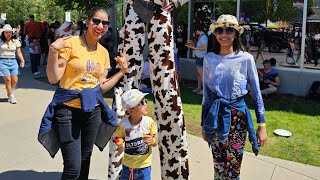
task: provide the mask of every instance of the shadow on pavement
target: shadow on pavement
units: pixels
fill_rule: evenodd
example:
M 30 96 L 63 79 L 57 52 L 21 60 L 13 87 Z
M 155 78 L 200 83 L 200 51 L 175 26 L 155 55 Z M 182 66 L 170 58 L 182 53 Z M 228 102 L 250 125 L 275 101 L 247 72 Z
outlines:
M 6 102 L 7 103 L 8 102 L 8 98 L 0 98 L 0 103 Z
M 17 171 L 12 171 L 2 172 L 0 175 L 0 179 L 7 180 L 55 180 L 60 179 L 61 175 L 61 172 L 38 172 L 31 170 L 22 171 L 16 170 Z
M 45 67 L 43 66 L 41 67 L 39 67 L 41 74 L 37 76 L 33 76 L 30 71 L 30 67 L 27 67 L 19 71 L 22 73 L 18 76 L 19 78 L 18 83 L 16 89 L 37 89 L 44 90 L 55 91 L 56 87 L 48 82 L 45 71 Z M 0 80 L 0 84 L 4 84 L 4 82 L 2 78 Z
M 27 45 L 26 47 L 21 49 L 22 52 L 26 63 L 24 68 L 20 69 L 20 73 L 18 77 L 19 77 L 18 83 L 16 88 L 19 89 L 37 89 L 42 90 L 55 91 L 56 87 L 54 85 L 50 85 L 47 80 L 46 75 L 46 66 L 42 65 L 38 66 L 38 69 L 41 73 L 39 75 L 33 76 L 31 70 L 31 64 L 29 58 L 29 53 Z M 3 86 L 4 82 L 3 80 L 0 76 L 0 84 L 2 84 Z

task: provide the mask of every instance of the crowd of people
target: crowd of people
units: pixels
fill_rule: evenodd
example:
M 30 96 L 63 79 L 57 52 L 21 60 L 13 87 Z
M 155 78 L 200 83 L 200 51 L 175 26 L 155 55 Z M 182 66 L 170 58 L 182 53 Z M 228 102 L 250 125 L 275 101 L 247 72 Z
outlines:
M 264 51 L 271 45 L 266 42 L 266 37 L 270 36 L 265 36 L 260 32 L 265 30 L 251 29 L 249 28 L 250 21 L 242 20 L 240 24 L 243 24 L 244 28 L 244 33 L 240 36 L 241 42 L 246 52 L 256 52 L 255 61 L 263 62 L 266 58 Z M 287 48 L 280 51 L 281 52 L 285 52 L 285 62 L 292 65 L 299 66 L 298 62 L 301 56 L 301 49 L 302 31 L 301 27 L 291 27 L 289 28 L 280 28 L 276 30 L 268 29 L 271 31 L 275 31 L 283 33 L 284 39 L 288 44 Z M 304 64 L 314 64 L 314 67 L 318 65 L 320 42 L 320 34 L 317 30 L 313 30 L 310 28 L 311 32 L 306 35 L 305 51 L 304 55 Z M 188 49 L 184 46 L 187 42 L 187 36 L 186 25 L 178 24 L 174 34 L 178 37 L 176 41 L 179 52 L 179 57 L 186 57 Z M 205 27 L 206 25 L 195 21 L 196 26 L 201 26 Z M 207 28 L 204 28 L 208 36 L 210 35 L 210 31 L 207 31 Z M 318 30 L 318 27 L 313 28 Z

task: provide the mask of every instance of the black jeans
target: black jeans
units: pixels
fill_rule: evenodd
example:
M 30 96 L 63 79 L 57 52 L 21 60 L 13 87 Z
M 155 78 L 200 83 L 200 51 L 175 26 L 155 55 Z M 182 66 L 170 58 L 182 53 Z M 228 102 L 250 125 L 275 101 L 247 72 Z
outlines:
M 82 112 L 81 109 L 74 108 L 63 105 L 56 107 L 53 125 L 60 141 L 61 150 L 63 158 L 64 166 L 63 173 L 61 179 L 64 180 L 87 180 L 89 173 L 90 161 L 94 143 L 96 138 L 97 133 L 102 120 L 101 119 L 101 107 L 96 107 L 94 111 L 89 113 Z
M 38 66 L 40 62 L 41 56 L 41 54 L 31 54 L 30 52 L 31 67 L 32 73 L 38 72 Z

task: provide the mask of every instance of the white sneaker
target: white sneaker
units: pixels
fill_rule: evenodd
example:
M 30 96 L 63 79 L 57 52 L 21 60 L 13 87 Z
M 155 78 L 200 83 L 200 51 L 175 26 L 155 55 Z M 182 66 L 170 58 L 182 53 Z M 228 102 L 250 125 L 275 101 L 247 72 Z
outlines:
M 197 94 L 202 95 L 203 95 L 203 91 L 201 89 L 198 93 L 197 91 Z
M 191 92 L 198 93 L 200 90 L 201 92 L 201 90 L 197 88 L 198 89 L 195 89 Z
M 13 94 L 9 95 L 8 99 L 9 97 L 8 102 L 12 104 L 16 104 L 17 102 Z

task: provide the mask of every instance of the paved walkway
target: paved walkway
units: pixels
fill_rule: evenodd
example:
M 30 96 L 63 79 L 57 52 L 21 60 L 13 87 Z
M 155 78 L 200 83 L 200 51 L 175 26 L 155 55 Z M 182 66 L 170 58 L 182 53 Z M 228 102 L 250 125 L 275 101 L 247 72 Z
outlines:
M 1 146 L 0 155 L 0 180 L 48 180 L 59 179 L 62 169 L 62 160 L 60 152 L 53 160 L 37 140 L 38 127 L 46 106 L 50 101 L 53 95 L 55 87 L 33 79 L 29 67 L 26 67 L 21 73 L 18 88 L 14 91 L 18 104 L 14 105 L 7 103 L 5 87 L 1 78 L 0 83 L 0 142 Z M 262 156 L 255 157 L 252 153 L 245 153 L 243 163 L 241 178 L 245 180 L 308 180 L 320 179 L 320 168 L 278 159 Z M 195 180 L 208 180 L 213 179 L 213 164 L 209 149 L 204 141 L 197 137 L 190 135 L 188 137 L 189 149 L 190 179 Z M 93 154 L 90 175 L 90 179 L 107 179 L 108 157 L 108 151 L 107 147 L 102 153 L 95 147 Z M 152 171 L 153 180 L 160 180 L 160 163 L 157 149 L 155 149 Z M 44 68 L 41 69 L 44 73 Z

